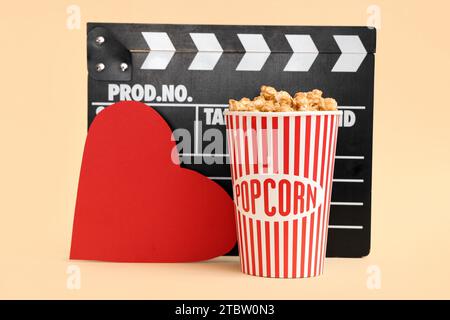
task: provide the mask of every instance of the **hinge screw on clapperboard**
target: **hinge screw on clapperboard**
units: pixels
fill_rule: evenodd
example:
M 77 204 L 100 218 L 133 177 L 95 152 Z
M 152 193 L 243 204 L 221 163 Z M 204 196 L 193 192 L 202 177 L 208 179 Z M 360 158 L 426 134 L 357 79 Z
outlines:
M 128 68 L 128 64 L 124 62 L 120 64 L 120 67 L 123 72 L 127 70 Z
M 95 40 L 95 41 L 98 45 L 102 45 L 105 41 L 105 38 L 102 36 L 98 36 Z
M 103 63 L 100 63 L 96 64 L 96 71 L 99 72 L 103 71 L 105 69 L 105 65 Z

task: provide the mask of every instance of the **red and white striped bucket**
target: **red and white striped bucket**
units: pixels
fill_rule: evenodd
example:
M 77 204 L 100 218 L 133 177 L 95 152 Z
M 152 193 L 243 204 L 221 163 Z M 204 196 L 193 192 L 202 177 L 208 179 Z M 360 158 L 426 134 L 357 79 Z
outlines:
M 238 239 L 242 273 L 258 276 L 281 278 L 300 278 L 322 275 L 327 239 L 329 214 L 338 126 L 342 112 L 338 111 L 268 113 L 264 112 L 242 112 L 225 110 L 229 148 Z

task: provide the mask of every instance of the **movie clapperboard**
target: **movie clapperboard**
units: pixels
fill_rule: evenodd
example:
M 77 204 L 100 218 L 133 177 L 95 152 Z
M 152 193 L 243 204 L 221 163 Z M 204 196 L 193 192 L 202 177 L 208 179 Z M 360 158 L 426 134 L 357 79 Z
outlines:
M 198 171 L 216 182 L 232 195 L 232 190 L 223 112 L 230 98 L 253 97 L 259 94 L 259 87 L 264 84 L 293 93 L 317 88 L 323 90 L 324 96 L 336 98 L 343 113 L 338 139 L 332 196 L 327 256 L 348 257 L 362 257 L 370 252 L 373 111 L 374 79 L 374 58 L 377 30 L 365 27 L 279 26 L 193 25 L 89 23 L 87 29 L 88 79 L 88 123 L 90 124 L 99 112 L 115 102 L 123 100 L 141 101 L 155 108 L 174 130 L 182 166 Z M 236 247 L 228 254 L 237 255 Z

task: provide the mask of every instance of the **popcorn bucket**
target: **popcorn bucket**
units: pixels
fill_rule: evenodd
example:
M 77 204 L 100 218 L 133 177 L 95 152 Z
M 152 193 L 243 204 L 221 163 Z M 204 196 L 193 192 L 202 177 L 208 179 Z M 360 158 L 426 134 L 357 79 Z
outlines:
M 230 159 L 240 260 L 242 272 L 250 275 L 279 278 L 301 278 L 322 275 L 326 248 L 331 194 L 338 126 L 342 111 L 296 112 L 242 112 L 225 110 Z

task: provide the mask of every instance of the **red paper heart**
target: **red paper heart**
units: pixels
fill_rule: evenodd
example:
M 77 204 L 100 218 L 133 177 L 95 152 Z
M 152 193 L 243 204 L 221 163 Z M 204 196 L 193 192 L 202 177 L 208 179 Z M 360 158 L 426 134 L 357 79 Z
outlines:
M 156 111 L 142 103 L 132 102 L 119 102 L 105 109 L 96 117 L 90 128 L 86 142 L 81 169 L 75 213 L 70 258 L 75 259 L 113 261 L 122 262 L 184 262 L 204 260 L 225 254 L 233 247 L 236 241 L 236 232 L 233 211 L 233 202 L 229 196 L 219 185 L 200 174 L 191 170 L 182 168 L 171 160 L 178 157 L 170 128 L 164 120 Z

